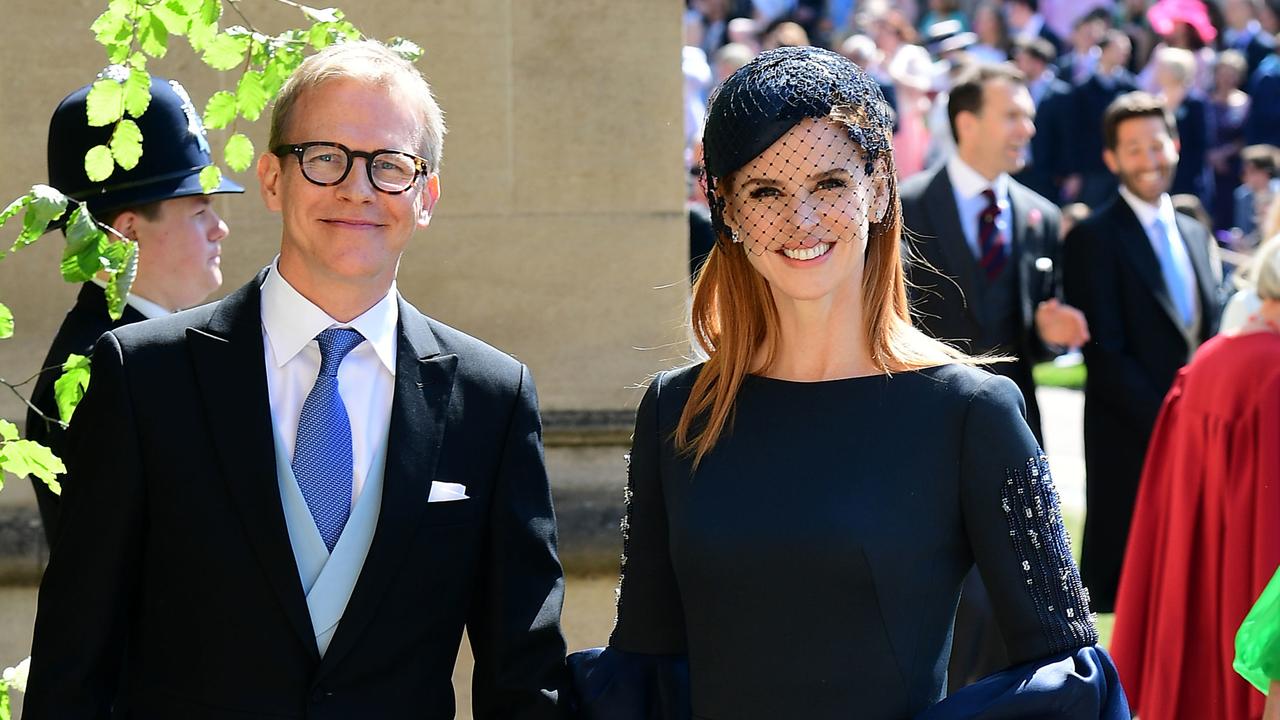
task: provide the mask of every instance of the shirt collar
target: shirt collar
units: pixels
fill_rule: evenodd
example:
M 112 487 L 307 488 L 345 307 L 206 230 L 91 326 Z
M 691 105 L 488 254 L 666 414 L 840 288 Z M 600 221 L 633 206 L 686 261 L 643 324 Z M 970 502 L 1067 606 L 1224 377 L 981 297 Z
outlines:
M 1002 206 L 1007 204 L 1008 198 L 1008 186 L 1009 176 L 1005 173 L 1000 173 L 993 182 L 989 180 L 961 159 L 958 153 L 954 153 L 947 163 L 947 171 L 954 190 L 964 199 L 973 199 L 989 188 L 993 190 L 998 204 Z
M 296 290 L 279 272 L 277 256 L 261 287 L 262 319 L 264 330 L 271 345 L 277 367 L 282 367 L 291 360 L 322 331 L 331 327 L 349 327 L 358 331 L 373 348 L 379 360 L 390 373 L 395 374 L 396 335 L 398 320 L 397 290 L 394 281 L 385 296 L 372 307 L 348 323 L 339 323 Z
M 170 315 L 173 311 L 143 297 L 130 293 L 126 296 L 126 303 L 137 311 L 147 319 L 153 319 Z M 105 290 L 108 284 L 96 278 L 91 280 L 97 285 Z
M 1158 220 L 1162 221 L 1167 227 L 1173 223 L 1175 218 L 1174 211 L 1170 197 L 1167 193 L 1162 194 L 1157 204 L 1148 203 L 1137 196 L 1121 183 L 1119 190 L 1120 194 L 1133 210 L 1143 228 L 1148 229 Z

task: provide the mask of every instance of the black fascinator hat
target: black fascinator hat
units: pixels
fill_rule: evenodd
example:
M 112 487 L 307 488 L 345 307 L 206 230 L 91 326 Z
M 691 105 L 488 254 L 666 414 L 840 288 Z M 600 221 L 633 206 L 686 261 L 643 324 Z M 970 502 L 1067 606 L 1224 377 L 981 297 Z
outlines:
M 880 158 L 891 158 L 892 113 L 877 83 L 853 62 L 835 52 L 813 47 L 782 47 L 764 52 L 728 77 L 710 96 L 703 135 L 704 162 L 708 196 L 717 233 L 726 239 L 729 234 L 722 217 L 724 201 L 715 191 L 717 183 L 756 158 L 805 118 L 831 118 L 837 120 L 864 155 L 867 176 Z

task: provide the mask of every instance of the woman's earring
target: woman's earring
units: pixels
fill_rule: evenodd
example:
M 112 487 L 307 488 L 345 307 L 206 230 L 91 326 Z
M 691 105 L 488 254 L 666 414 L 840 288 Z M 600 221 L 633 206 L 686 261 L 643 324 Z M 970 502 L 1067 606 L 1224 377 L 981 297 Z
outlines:
M 731 229 L 731 239 L 733 243 L 741 243 L 742 241 L 741 237 L 736 229 Z

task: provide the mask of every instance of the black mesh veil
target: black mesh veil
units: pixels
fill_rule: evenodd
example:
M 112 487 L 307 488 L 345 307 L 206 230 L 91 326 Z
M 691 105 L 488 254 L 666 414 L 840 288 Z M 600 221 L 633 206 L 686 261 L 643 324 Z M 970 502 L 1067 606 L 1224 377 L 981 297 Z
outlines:
M 850 61 L 835 53 L 814 47 L 785 47 L 765 52 L 730 76 L 710 97 L 703 135 L 705 183 L 718 243 L 740 242 L 753 255 L 783 251 L 790 259 L 802 261 L 820 257 L 836 241 L 859 241 L 865 249 L 869 224 L 883 219 L 884 206 L 874 218 L 872 188 L 894 171 L 891 152 L 892 114 L 876 82 Z

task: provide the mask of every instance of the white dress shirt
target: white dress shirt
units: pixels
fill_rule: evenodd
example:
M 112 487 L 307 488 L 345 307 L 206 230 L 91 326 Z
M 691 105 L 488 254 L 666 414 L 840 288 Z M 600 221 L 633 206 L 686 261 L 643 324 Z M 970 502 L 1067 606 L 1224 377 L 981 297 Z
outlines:
M 350 421 L 353 445 L 352 507 L 358 501 L 376 449 L 386 445 L 393 396 L 397 337 L 398 307 L 395 283 L 379 302 L 349 323 L 339 323 L 303 296 L 280 275 L 277 257 L 261 287 L 261 311 L 269 402 L 273 426 L 291 464 L 302 405 L 313 386 L 320 369 L 320 351 L 314 336 L 331 327 L 355 328 L 366 339 L 346 356 L 339 367 L 338 378 L 339 391 Z
M 978 235 L 980 214 L 988 207 L 989 201 L 982 193 L 988 189 L 993 190 L 999 210 L 995 222 L 997 231 L 1011 247 L 1012 243 L 1011 227 L 1012 215 L 1009 199 L 1009 176 L 1003 172 L 993 181 L 987 179 L 955 154 L 948 160 L 946 168 L 952 188 L 963 233 L 967 244 L 975 258 L 981 259 Z
M 1158 243 L 1161 239 L 1152 226 L 1159 220 L 1163 222 L 1168 238 L 1173 261 L 1177 266 L 1185 284 L 1184 291 L 1191 300 L 1193 311 L 1193 325 L 1199 316 L 1199 296 L 1195 271 L 1188 254 L 1185 243 L 1177 226 L 1175 211 L 1168 193 L 1161 195 L 1158 206 L 1144 201 L 1122 184 L 1119 189 L 1121 197 L 1126 201 L 1137 217 L 1145 232 L 1158 261 L 1166 255 L 1166 249 L 1158 247 Z
M 153 319 L 170 315 L 173 311 L 143 297 L 130 293 L 126 297 L 126 304 L 132 307 L 147 319 Z M 108 284 L 94 277 L 93 282 L 97 285 L 105 290 Z

